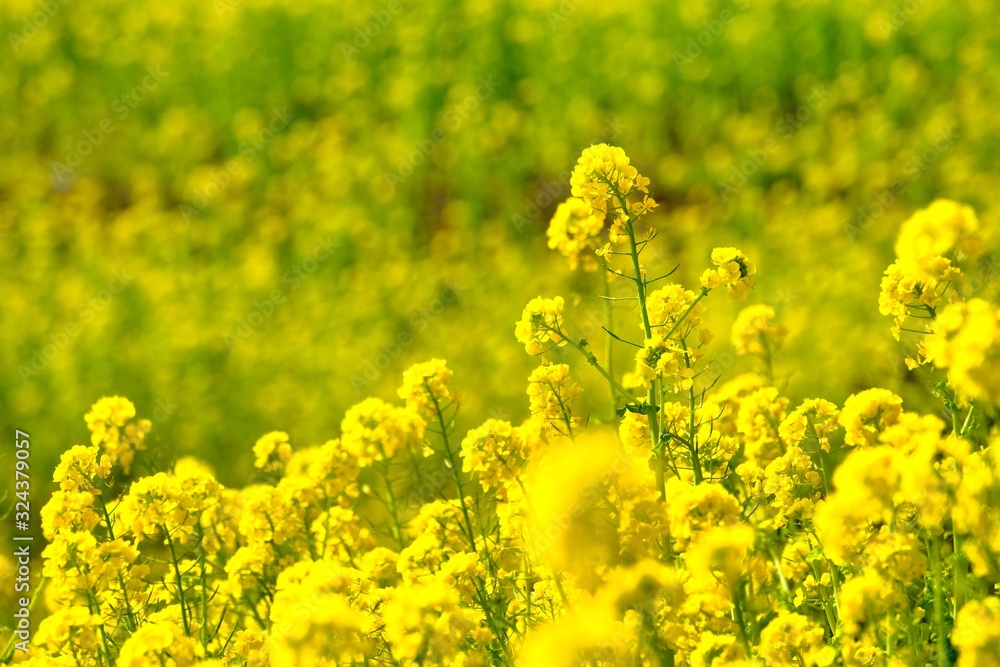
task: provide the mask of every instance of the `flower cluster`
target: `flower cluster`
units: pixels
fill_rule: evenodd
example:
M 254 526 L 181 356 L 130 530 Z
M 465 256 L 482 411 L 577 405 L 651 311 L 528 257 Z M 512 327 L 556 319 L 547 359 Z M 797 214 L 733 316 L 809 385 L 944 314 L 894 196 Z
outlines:
M 817 397 L 794 404 L 768 376 L 750 373 L 719 383 L 703 353 L 712 333 L 702 328 L 704 300 L 716 286 L 742 299 L 752 285 L 753 265 L 736 249 L 716 249 L 699 294 L 675 284 L 653 290 L 640 261 L 640 245 L 630 243 L 626 267 L 607 265 L 631 280 L 641 343 L 630 326 L 616 334 L 614 307 L 606 324 L 610 352 L 601 360 L 586 342 L 566 339 L 563 320 L 575 317 L 562 299 L 533 299 L 516 328 L 517 339 L 543 362 L 528 377 L 526 419 L 519 425 L 494 417 L 458 437 L 460 401 L 443 360 L 418 363 L 405 372 L 398 393 L 403 405 L 369 397 L 347 410 L 337 437 L 317 446 L 291 447 L 288 433 L 269 432 L 252 445 L 259 476 L 245 489 L 226 489 L 206 465 L 188 458 L 118 486 L 145 429 L 125 399 L 103 399 L 87 414 L 93 444 L 68 448 L 53 476 L 59 488 L 42 510 L 46 616 L 22 665 L 131 665 L 577 665 L 663 664 L 715 667 L 844 667 L 944 664 L 991 665 L 1000 651 L 1000 434 L 996 429 L 996 308 L 986 302 L 964 301 L 935 318 L 929 352 L 949 376 L 933 388 L 945 401 L 950 422 L 908 409 L 901 397 L 882 387 L 858 391 L 839 404 Z M 647 186 L 618 148 L 589 148 L 574 173 L 573 191 L 595 211 L 614 212 L 631 242 L 638 209 L 620 201 Z M 769 308 L 753 306 L 738 318 L 733 340 L 752 354 L 775 352 L 780 335 Z M 608 387 L 605 412 L 574 381 L 573 353 Z M 637 367 L 624 378 L 612 370 L 613 344 L 635 346 Z M 940 250 L 935 243 L 913 240 L 919 258 Z
M 897 341 L 910 318 L 933 320 L 942 302 L 962 300 L 963 275 L 956 262 L 977 257 L 982 251 L 982 243 L 978 235 L 979 223 L 973 209 L 948 200 L 936 200 L 928 208 L 918 211 L 902 225 L 895 247 L 897 260 L 888 267 L 882 280 L 879 309 L 882 314 L 893 317 L 892 332 Z M 911 367 L 922 362 L 919 356 L 908 362 Z
M 528 354 L 537 355 L 544 353 L 551 347 L 565 344 L 565 340 L 561 332 L 561 316 L 565 303 L 561 296 L 550 299 L 539 297 L 531 300 L 524 309 L 521 320 L 516 323 L 515 334 L 518 341 L 523 343 Z
M 547 234 L 549 247 L 558 250 L 568 261 L 571 269 L 575 269 L 582 263 L 584 269 L 592 270 L 598 266 L 595 252 L 598 248 L 598 240 L 604 227 L 604 219 L 583 199 L 572 197 L 559 205 L 550 222 Z

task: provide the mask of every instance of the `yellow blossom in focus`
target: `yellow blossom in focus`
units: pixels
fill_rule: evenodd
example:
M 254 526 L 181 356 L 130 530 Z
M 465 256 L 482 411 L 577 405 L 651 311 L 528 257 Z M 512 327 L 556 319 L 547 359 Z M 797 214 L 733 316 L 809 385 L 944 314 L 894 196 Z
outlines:
M 602 218 L 611 210 L 618 219 L 630 215 L 637 216 L 655 207 L 656 203 L 648 196 L 648 179 L 639 175 L 622 148 L 601 143 L 585 149 L 579 159 L 571 175 L 570 182 L 572 195 L 582 200 L 597 214 Z M 622 201 L 635 192 L 643 193 L 642 201 L 630 203 L 627 210 L 622 208 Z
M 710 290 L 721 286 L 725 286 L 730 297 L 737 300 L 743 300 L 747 298 L 749 291 L 753 286 L 756 268 L 739 249 L 728 247 L 713 249 L 711 256 L 711 262 L 717 266 L 713 269 L 708 269 L 701 275 L 701 283 L 704 289 Z
M 529 406 L 532 416 L 544 423 L 546 433 L 572 436 L 580 425 L 580 421 L 573 413 L 573 404 L 582 392 L 582 388 L 571 378 L 569 365 L 564 364 L 541 365 L 533 370 L 528 379 L 527 393 L 529 398 Z
M 525 345 L 526 352 L 530 355 L 539 355 L 544 353 L 551 347 L 558 345 L 564 345 L 565 341 L 560 333 L 562 323 L 561 316 L 565 301 L 561 296 L 550 299 L 540 297 L 533 299 L 528 303 L 523 311 L 521 320 L 516 323 L 515 334 L 518 341 Z

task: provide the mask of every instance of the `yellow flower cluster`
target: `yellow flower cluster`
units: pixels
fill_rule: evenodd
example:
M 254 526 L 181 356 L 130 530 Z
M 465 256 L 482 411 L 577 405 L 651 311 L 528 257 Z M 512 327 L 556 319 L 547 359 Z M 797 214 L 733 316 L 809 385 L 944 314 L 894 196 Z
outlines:
M 416 364 L 404 373 L 396 404 L 369 397 L 346 411 L 339 436 L 319 446 L 291 448 L 288 433 L 268 432 L 252 446 L 259 477 L 244 489 L 228 489 L 199 461 L 183 458 L 154 474 L 118 482 L 141 443 L 133 406 L 122 399 L 102 399 L 88 415 L 93 444 L 68 448 L 53 476 L 59 487 L 43 510 L 46 617 L 36 633 L 28 665 L 408 665 L 634 665 L 833 667 L 995 664 L 1000 646 L 1000 502 L 1000 441 L 991 369 L 995 314 L 970 301 L 954 323 L 942 313 L 936 357 L 950 374 L 932 389 L 945 401 L 948 420 L 904 409 L 902 398 L 882 387 L 857 391 L 841 404 L 814 398 L 794 404 L 769 377 L 747 373 L 719 385 L 700 348 L 711 335 L 700 327 L 709 290 L 725 285 L 733 298 L 745 298 L 755 271 L 744 254 L 718 248 L 698 294 L 676 285 L 651 290 L 640 256 L 633 228 L 641 212 L 620 201 L 647 186 L 618 148 L 588 148 L 574 174 L 573 191 L 596 211 L 615 212 L 631 248 L 604 261 L 632 284 L 631 313 L 645 338 L 634 343 L 635 326 L 617 330 L 614 304 L 605 328 L 612 342 L 636 346 L 641 395 L 583 340 L 569 340 L 565 328 L 575 315 L 560 298 L 532 300 L 515 330 L 529 355 L 545 357 L 528 379 L 527 419 L 519 426 L 494 417 L 458 437 L 459 396 L 441 359 Z M 748 350 L 766 337 L 776 340 L 771 310 L 755 307 L 737 323 Z M 572 353 L 608 388 L 607 406 L 594 406 L 573 380 Z
M 749 291 L 753 286 L 756 268 L 741 251 L 735 248 L 717 248 L 712 251 L 711 260 L 716 268 L 712 269 L 706 269 L 701 278 L 701 283 L 704 288 L 710 290 L 725 285 L 728 294 L 732 299 L 743 300 L 747 298 Z
M 773 307 L 763 304 L 756 304 L 745 308 L 739 313 L 731 329 L 731 342 L 737 353 L 741 355 L 752 354 L 766 356 L 772 355 L 781 345 L 786 334 L 786 329 L 774 323 L 775 317 L 775 312 Z
M 136 451 L 144 448 L 144 439 L 153 426 L 148 419 L 133 420 L 136 414 L 134 405 L 126 399 L 116 396 L 100 399 L 85 416 L 87 426 L 91 433 L 91 444 L 100 447 L 111 465 L 118 463 L 126 474 L 129 473 Z
M 656 207 L 656 203 L 648 195 L 649 179 L 639 174 L 622 148 L 599 143 L 584 150 L 573 171 L 570 180 L 572 195 L 580 199 L 594 212 L 600 215 L 601 219 L 610 212 L 614 215 L 616 223 L 623 221 L 632 216 L 638 216 Z M 628 203 L 628 197 L 638 192 L 642 195 L 639 202 Z
M 925 344 L 926 353 L 936 366 L 947 370 L 948 383 L 962 397 L 988 400 L 1000 394 L 1000 308 L 982 299 L 972 299 L 968 301 L 951 304 L 944 309 L 933 323 L 930 335 Z
M 515 334 L 518 341 L 524 344 L 528 354 L 537 355 L 544 354 L 550 347 L 566 344 L 561 331 L 561 316 L 565 303 L 561 296 L 550 299 L 539 297 L 531 300 L 524 309 L 521 320 L 516 323 Z
M 598 266 L 595 253 L 598 248 L 597 242 L 604 227 L 604 219 L 585 200 L 572 196 L 558 206 L 549 224 L 547 233 L 549 247 L 558 250 L 568 261 L 571 269 L 575 269 L 582 263 L 584 270 L 592 270 Z
M 946 297 L 952 301 L 961 299 L 962 272 L 953 262 L 977 257 L 982 251 L 982 243 L 978 236 L 979 222 L 972 209 L 949 200 L 936 200 L 927 208 L 917 212 L 904 223 L 897 238 L 895 248 L 897 260 L 886 269 L 879 301 L 880 313 L 893 316 L 892 334 L 898 339 L 909 318 L 934 319 L 937 309 Z M 955 289 L 948 295 L 949 288 Z

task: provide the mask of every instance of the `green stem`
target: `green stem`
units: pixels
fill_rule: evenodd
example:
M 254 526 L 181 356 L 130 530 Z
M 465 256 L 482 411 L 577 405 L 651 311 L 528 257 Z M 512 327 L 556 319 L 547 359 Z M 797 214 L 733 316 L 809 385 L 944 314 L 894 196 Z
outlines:
M 397 506 L 392 484 L 389 473 L 389 459 L 384 458 L 383 463 L 379 468 L 386 491 L 386 500 L 391 520 L 390 531 L 397 546 L 397 549 L 402 550 L 404 546 L 403 536 L 399 519 Z
M 187 615 L 186 602 L 185 603 L 182 575 L 179 569 L 179 565 L 172 539 L 166 525 L 163 526 L 166 538 L 166 542 L 170 553 L 176 579 L 176 586 L 181 610 L 182 622 L 185 633 L 185 635 L 190 636 L 190 628 Z
M 936 663 L 938 667 L 948 667 L 950 664 L 948 656 L 947 632 L 946 627 L 944 590 L 942 584 L 942 564 L 939 539 L 935 537 L 929 541 L 928 547 L 932 570 L 933 604 L 933 612 L 936 631 Z
M 564 333 L 556 329 L 550 329 L 560 336 L 565 342 L 584 356 L 591 365 L 595 367 L 602 376 L 631 404 L 637 407 L 642 407 L 642 403 L 616 381 L 612 375 L 600 365 L 595 355 L 574 341 L 566 337 Z
M 700 484 L 703 480 L 703 474 L 700 461 L 696 431 L 696 401 L 693 383 L 688 389 L 689 405 L 689 425 L 688 448 L 690 453 L 692 468 L 695 484 Z M 681 339 L 681 343 L 685 354 L 684 356 L 685 366 L 689 371 L 691 368 L 690 358 L 685 340 Z
M 461 476 L 455 454 L 452 450 L 448 434 L 448 430 L 440 404 L 436 396 L 425 381 L 425 388 L 434 407 L 440 429 L 443 442 L 445 455 L 452 471 L 466 532 L 472 553 L 478 553 L 474 531 L 465 498 Z M 481 579 L 477 576 L 476 581 L 477 597 L 484 614 L 487 624 L 496 637 L 505 660 L 509 662 L 509 657 L 506 638 L 501 627 L 497 625 L 490 607 L 487 601 Z M 493 558 L 487 558 L 491 563 Z
M 117 577 L 122 592 L 126 610 L 126 626 L 130 631 L 134 631 L 137 627 L 137 623 L 131 606 L 125 581 L 120 570 Z M 113 523 L 104 501 L 102 493 L 98 492 L 95 495 L 99 500 L 106 524 L 108 532 L 109 538 L 112 541 L 116 540 L 113 528 Z
M 965 577 L 968 564 L 962 549 L 961 539 L 957 531 L 953 526 L 953 536 L 954 558 L 953 564 L 954 584 L 954 603 L 953 616 L 957 617 L 958 612 L 965 603 Z
M 664 336 L 664 339 L 669 339 L 676 331 L 702 299 L 709 294 L 710 290 L 707 288 L 703 287 L 700 293 L 684 312 L 671 327 Z
M 746 652 L 747 659 L 753 655 L 752 648 L 747 631 L 746 621 L 742 609 L 742 596 L 738 589 L 734 588 L 733 594 L 735 619 L 738 625 L 739 633 L 738 631 L 739 638 Z
M 610 333 L 606 336 L 605 351 L 606 362 L 608 374 L 614 378 L 613 349 L 614 339 Z M 609 423 L 614 423 L 616 414 L 617 402 L 616 389 L 614 383 L 608 381 L 610 409 L 609 418 Z M 609 298 L 604 299 L 604 306 L 608 332 L 614 331 L 613 308 L 613 301 Z M 604 284 L 604 291 L 605 297 L 610 297 L 610 283 L 608 279 L 608 273 L 606 269 L 602 273 Z

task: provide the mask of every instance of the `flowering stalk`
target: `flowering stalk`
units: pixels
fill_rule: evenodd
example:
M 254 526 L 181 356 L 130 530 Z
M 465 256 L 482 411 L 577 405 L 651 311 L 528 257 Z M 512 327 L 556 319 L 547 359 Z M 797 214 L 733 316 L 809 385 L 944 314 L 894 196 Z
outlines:
M 470 548 L 474 554 L 479 552 L 475 535 L 466 501 L 459 467 L 448 436 L 448 429 L 440 403 L 435 393 L 426 381 L 424 385 L 436 415 L 444 447 L 444 452 L 448 462 L 448 466 L 452 471 L 463 519 L 466 535 Z M 487 623 L 499 643 L 504 663 L 509 663 L 508 651 L 505 630 L 494 620 L 493 611 L 487 600 L 484 584 L 482 577 L 476 575 L 476 596 L 485 617 Z

